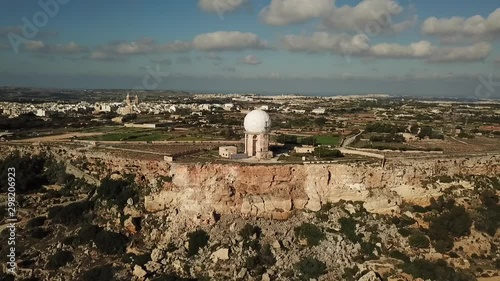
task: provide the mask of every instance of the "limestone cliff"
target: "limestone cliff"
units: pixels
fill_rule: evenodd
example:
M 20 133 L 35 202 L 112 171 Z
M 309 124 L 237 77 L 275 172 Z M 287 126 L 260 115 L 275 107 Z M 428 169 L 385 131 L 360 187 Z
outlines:
M 146 210 L 155 211 L 170 207 L 191 213 L 206 214 L 211 212 L 240 214 L 246 216 L 260 216 L 285 219 L 296 209 L 305 209 L 316 211 L 326 202 L 337 202 L 341 200 L 363 201 L 366 209 L 371 212 L 386 213 L 397 211 L 402 201 L 418 204 L 427 204 L 430 198 L 440 195 L 443 190 L 453 184 L 438 184 L 433 187 L 426 186 L 423 182 L 437 176 L 478 175 L 500 175 L 500 156 L 478 156 L 465 158 L 406 160 L 391 161 L 384 167 L 377 163 L 362 163 L 286 165 L 272 165 L 212 164 L 169 164 L 158 162 L 140 162 L 127 164 L 128 168 L 134 167 L 137 178 L 155 186 L 145 198 Z M 172 181 L 158 186 L 157 179 L 159 175 L 172 177 Z M 114 159 L 111 170 L 122 170 Z M 470 185 L 470 183 L 456 182 L 455 184 Z

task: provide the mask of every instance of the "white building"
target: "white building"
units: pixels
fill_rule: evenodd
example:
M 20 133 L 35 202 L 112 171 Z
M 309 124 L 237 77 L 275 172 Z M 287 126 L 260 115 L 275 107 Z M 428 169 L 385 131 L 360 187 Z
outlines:
M 326 110 L 323 108 L 315 108 L 317 109 L 313 109 L 312 112 L 314 114 L 325 114 Z
M 225 104 L 224 104 L 223 108 L 225 109 L 223 110 L 230 111 L 234 108 L 234 104 L 232 103 L 227 103 Z
M 246 115 L 244 120 L 245 136 L 245 154 L 249 157 L 255 157 L 259 159 L 269 159 L 273 157 L 272 151 L 269 151 L 269 136 L 271 124 L 271 120 L 269 116 L 264 110 L 257 109 L 250 112 Z
M 219 147 L 219 155 L 224 158 L 230 159 L 232 155 L 237 154 L 237 147 L 235 146 L 221 146 L 223 147 Z
M 46 117 L 46 111 L 42 109 L 37 109 L 37 110 L 35 114 L 37 116 L 42 117 Z

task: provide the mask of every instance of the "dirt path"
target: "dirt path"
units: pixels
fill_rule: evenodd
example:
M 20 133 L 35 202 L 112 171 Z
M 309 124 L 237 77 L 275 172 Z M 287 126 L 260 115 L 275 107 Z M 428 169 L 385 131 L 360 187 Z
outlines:
M 67 141 L 74 137 L 87 137 L 101 135 L 105 134 L 103 133 L 80 133 L 77 132 L 73 133 L 67 133 L 65 134 L 48 136 L 38 137 L 27 139 L 13 141 L 16 142 L 27 143 L 40 142 L 44 143 L 46 142 L 50 142 Z

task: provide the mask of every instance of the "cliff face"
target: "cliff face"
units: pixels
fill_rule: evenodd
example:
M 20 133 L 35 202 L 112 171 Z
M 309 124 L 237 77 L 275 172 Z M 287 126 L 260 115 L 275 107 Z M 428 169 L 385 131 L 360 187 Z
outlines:
M 285 220 L 293 209 L 308 209 L 317 212 L 325 202 L 337 202 L 341 200 L 363 201 L 366 209 L 371 212 L 386 213 L 398 210 L 398 205 L 403 201 L 419 204 L 427 204 L 430 198 L 437 195 L 453 184 L 438 184 L 438 188 L 428 188 L 421 183 L 435 176 L 446 175 L 450 176 L 461 175 L 496 175 L 500 173 L 500 156 L 483 156 L 481 157 L 440 159 L 404 160 L 390 163 L 384 167 L 378 164 L 363 164 L 359 163 L 339 164 L 277 165 L 258 165 L 250 166 L 235 164 L 209 164 L 205 165 L 173 164 L 168 170 L 168 174 L 173 177 L 171 183 L 167 183 L 159 190 L 146 197 L 146 208 L 151 211 L 160 210 L 167 207 L 174 207 L 184 211 L 202 213 L 214 211 L 218 213 L 239 213 L 245 216 L 262 216 Z M 464 182 L 454 184 L 469 185 Z

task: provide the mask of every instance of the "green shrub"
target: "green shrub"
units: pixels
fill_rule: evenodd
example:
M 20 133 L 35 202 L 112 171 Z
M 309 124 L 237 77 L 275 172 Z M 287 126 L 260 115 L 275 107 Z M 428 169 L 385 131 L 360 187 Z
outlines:
M 108 265 L 98 266 L 93 268 L 85 272 L 82 277 L 82 281 L 111 281 L 116 280 L 114 277 L 113 271 L 114 269 L 111 264 L 106 264 Z
M 349 281 L 355 281 L 359 280 L 355 277 L 359 274 L 359 269 L 356 264 L 354 267 L 350 268 L 345 268 L 343 273 L 342 276 L 342 280 Z
M 253 272 L 258 275 L 265 273 L 267 268 L 275 264 L 276 260 L 271 250 L 271 248 L 269 244 L 264 244 L 264 246 L 260 248 L 260 249 L 257 255 L 251 256 L 247 258 L 245 264 L 246 268 L 247 268 Z
M 421 259 L 417 259 L 410 263 L 406 263 L 402 266 L 403 271 L 411 275 L 415 278 L 421 278 L 425 280 L 440 280 L 467 281 L 471 281 L 476 280 L 474 276 L 460 271 L 457 272 L 451 267 L 443 260 L 439 260 L 436 262 L 432 262 Z
M 68 251 L 59 251 L 50 257 L 47 266 L 48 269 L 54 270 L 64 266 L 70 263 L 74 260 L 74 257 L 72 253 Z
M 47 177 L 44 172 L 45 159 L 41 156 L 28 154 L 21 156 L 19 152 L 17 151 L 8 156 L 2 161 L 0 161 L 0 174 L 7 177 L 9 167 L 10 168 L 14 168 L 16 173 L 16 193 L 21 194 L 25 194 L 34 192 L 40 190 L 42 186 L 48 183 Z M 2 188 L 2 192 L 6 192 L 6 188 Z
M 122 253 L 125 249 L 128 242 L 128 239 L 124 234 L 112 232 L 105 230 L 98 232 L 93 242 L 97 245 L 98 250 L 105 254 L 110 254 L 110 255 Z
M 398 259 L 407 263 L 411 262 L 410 261 L 410 258 L 406 254 L 401 252 L 397 250 L 394 250 L 390 251 L 389 255 L 391 258 Z
M 53 207 L 49 209 L 48 218 L 53 220 L 54 222 L 59 223 L 66 225 L 74 225 L 80 223 L 84 219 L 86 215 L 90 213 L 94 206 L 93 202 L 89 201 L 81 202 L 72 203 L 64 207 L 60 206 Z
M 416 231 L 410 235 L 408 239 L 410 246 L 418 248 L 428 248 L 430 243 L 429 244 L 429 240 L 426 235 L 419 231 Z
M 432 244 L 433 246 L 436 250 L 437 251 L 441 253 L 445 253 L 449 251 L 453 248 L 454 244 L 454 239 L 449 236 L 442 236 L 442 237 L 433 241 Z
M 69 236 L 64 238 L 63 237 L 62 243 L 65 245 L 75 245 L 79 244 L 77 242 L 78 240 L 76 236 Z
M 30 228 L 43 226 L 47 218 L 45 216 L 41 216 L 32 219 L 27 222 L 27 227 Z
M 323 275 L 327 273 L 326 268 L 327 270 L 326 264 L 323 262 L 315 258 L 310 257 L 306 257 L 299 260 L 301 261 L 296 264 L 295 265 L 296 269 L 300 272 L 302 281 L 303 280 L 308 280 L 313 278 L 316 279 Z
M 470 234 L 470 228 L 473 222 L 463 206 L 454 206 L 449 210 L 445 210 L 438 216 L 431 219 L 431 223 L 428 231 L 428 235 L 432 241 L 433 245 L 438 251 L 443 253 L 449 251 L 453 246 L 453 237 L 459 237 Z
M 202 248 L 209 244 L 208 243 L 210 237 L 209 236 L 205 231 L 201 230 L 197 230 L 188 234 L 189 243 L 188 250 L 188 254 L 189 256 L 193 256 L 197 254 L 200 248 Z
M 48 236 L 51 232 L 51 231 L 44 229 L 40 227 L 39 227 L 32 229 L 30 232 L 30 236 L 33 238 L 38 239 L 42 239 Z
M 131 181 L 123 180 L 113 180 L 108 177 L 103 180 L 97 190 L 97 198 L 108 201 L 112 204 L 116 205 L 121 208 L 125 207 L 129 198 L 132 198 L 134 202 L 137 202 L 139 198 L 138 193 L 135 188 L 135 184 Z
M 362 241 L 360 244 L 361 244 L 361 252 L 362 254 L 367 256 L 370 258 L 374 258 L 375 256 L 373 253 L 376 248 L 377 248 L 375 243 Z
M 303 239 L 307 239 L 306 240 L 309 246 L 315 246 L 319 245 L 321 241 L 325 238 L 325 235 L 321 229 L 317 226 L 313 224 L 309 223 L 303 223 L 301 226 L 295 227 L 294 231 L 296 236 Z
M 340 232 L 344 234 L 350 241 L 354 243 L 359 242 L 361 241 L 360 237 L 356 235 L 356 227 L 357 221 L 352 218 L 341 218 L 340 217 L 339 222 L 341 226 Z
M 260 227 L 251 225 L 247 223 L 239 232 L 240 236 L 242 236 L 244 240 L 248 240 L 253 236 L 255 235 L 256 238 L 259 238 L 261 234 L 261 230 Z
M 495 191 L 487 189 L 482 192 L 480 196 L 481 202 L 483 204 L 476 209 L 476 214 L 474 218 L 475 224 L 477 230 L 485 232 L 491 236 L 494 236 L 500 225 L 500 206 L 498 203 L 499 199 Z

